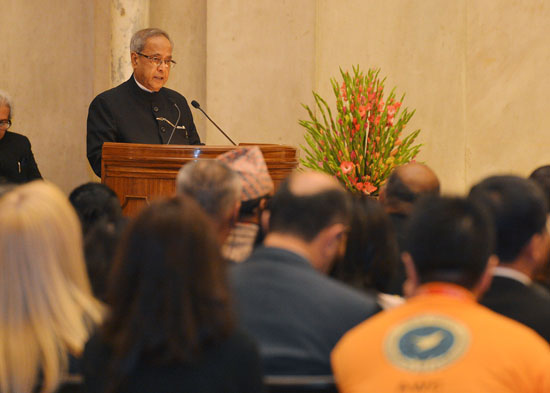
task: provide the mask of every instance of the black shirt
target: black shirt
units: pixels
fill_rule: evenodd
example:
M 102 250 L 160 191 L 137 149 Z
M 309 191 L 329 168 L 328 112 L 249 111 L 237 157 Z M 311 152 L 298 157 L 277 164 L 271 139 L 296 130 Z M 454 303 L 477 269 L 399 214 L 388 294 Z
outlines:
M 141 89 L 136 83 L 133 74 L 129 80 L 114 88 L 99 94 L 90 104 L 87 122 L 87 157 L 95 173 L 101 177 L 101 159 L 103 142 L 113 142 L 155 144 L 168 144 L 189 145 L 200 144 L 200 139 L 195 127 L 190 109 L 185 98 L 176 91 L 163 87 L 157 92 L 148 92 Z M 175 130 L 173 125 L 178 126 Z
M 23 183 L 37 179 L 42 179 L 42 177 L 36 163 L 31 149 L 31 145 L 28 138 L 22 135 L 12 132 L 6 131 L 4 136 L 0 141 L 0 183 Z

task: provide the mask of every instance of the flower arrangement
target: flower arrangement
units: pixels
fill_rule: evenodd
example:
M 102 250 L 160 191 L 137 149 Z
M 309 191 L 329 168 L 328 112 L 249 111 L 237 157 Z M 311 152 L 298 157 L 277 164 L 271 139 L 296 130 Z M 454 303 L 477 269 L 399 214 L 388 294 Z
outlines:
M 337 116 L 334 120 L 330 107 L 322 97 L 313 92 L 318 111 L 317 115 L 308 105 L 303 105 L 309 114 L 310 120 L 299 120 L 300 125 L 306 128 L 305 139 L 309 147 L 302 146 L 307 156 L 301 161 L 304 166 L 336 176 L 349 190 L 370 195 L 378 195 L 380 188 L 385 182 L 393 169 L 414 159 L 418 153 L 421 145 L 413 143 L 421 130 L 416 130 L 405 137 L 401 134 L 415 111 L 409 112 L 407 108 L 401 109 L 404 93 L 400 100 L 395 99 L 395 88 L 391 91 L 388 97 L 384 99 L 384 80 L 379 77 L 380 69 L 370 69 L 363 75 L 358 66 L 353 68 L 353 74 L 340 70 L 343 81 L 340 85 L 334 78 L 331 82 L 336 98 Z

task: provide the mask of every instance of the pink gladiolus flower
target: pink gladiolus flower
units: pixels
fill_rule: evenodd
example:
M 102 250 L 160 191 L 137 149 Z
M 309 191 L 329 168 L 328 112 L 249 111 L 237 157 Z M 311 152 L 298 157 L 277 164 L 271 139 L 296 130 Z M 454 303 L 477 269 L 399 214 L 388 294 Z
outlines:
M 387 109 L 388 116 L 394 116 L 396 112 L 396 108 L 393 106 L 389 106 Z
M 369 182 L 365 182 L 364 185 L 364 192 L 365 190 L 367 194 L 371 194 L 373 192 L 377 190 L 377 187 L 373 185 L 373 184 Z
M 339 120 L 338 118 L 338 122 L 341 126 L 343 124 L 343 120 L 340 118 Z
M 351 160 L 355 160 L 356 158 L 356 152 L 354 151 L 352 151 L 350 155 Z
M 375 125 L 379 125 L 381 119 L 380 115 L 379 117 L 378 115 L 374 121 L 374 123 Z
M 351 172 L 354 168 L 354 164 L 352 162 L 348 161 L 345 161 L 341 163 L 340 167 L 341 169 L 343 174 L 347 174 Z
M 367 110 L 367 106 L 359 106 L 358 111 L 359 109 L 359 113 L 362 119 L 363 118 L 367 115 L 366 114 L 368 109 Z

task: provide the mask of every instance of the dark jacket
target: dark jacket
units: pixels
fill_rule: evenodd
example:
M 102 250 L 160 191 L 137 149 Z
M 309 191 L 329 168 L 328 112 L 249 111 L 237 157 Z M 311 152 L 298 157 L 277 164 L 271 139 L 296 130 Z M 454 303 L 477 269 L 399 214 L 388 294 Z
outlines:
M 258 341 L 266 374 L 273 375 L 289 374 L 300 375 L 314 375 L 331 374 L 330 353 L 343 334 L 379 310 L 375 300 L 340 282 L 326 276 L 319 272 L 304 258 L 292 252 L 277 248 L 261 247 L 256 249 L 248 260 L 231 268 L 231 283 L 234 291 L 238 321 L 242 327 Z
M 546 340 L 550 342 L 550 293 L 544 288 L 536 284 L 526 285 L 516 280 L 506 277 L 494 276 L 490 288 L 482 297 L 481 303 L 494 311 L 517 321 L 533 329 Z
M 90 104 L 87 122 L 87 157 L 95 173 L 101 177 L 101 159 L 103 142 L 113 142 L 155 144 L 173 144 L 185 145 L 200 144 L 200 139 L 196 129 L 190 109 L 185 98 L 176 91 L 166 88 L 162 88 L 157 92 L 150 93 L 139 88 L 132 75 L 129 80 L 114 88 L 99 94 Z M 177 126 L 184 127 L 175 129 L 169 122 Z
M 6 131 L 4 136 L 0 141 L 0 183 L 23 183 L 37 179 L 43 179 L 34 158 L 28 137 L 12 132 Z

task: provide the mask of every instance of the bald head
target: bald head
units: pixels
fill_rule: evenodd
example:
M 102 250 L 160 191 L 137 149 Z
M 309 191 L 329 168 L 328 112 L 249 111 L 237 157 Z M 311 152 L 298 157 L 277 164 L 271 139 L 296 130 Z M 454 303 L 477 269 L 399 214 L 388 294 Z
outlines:
M 335 178 L 321 172 L 307 171 L 303 172 L 294 172 L 288 179 L 289 189 L 295 196 L 309 196 L 314 195 L 331 190 L 344 190 L 339 181 Z
M 418 194 L 426 193 L 439 194 L 440 184 L 436 174 L 426 165 L 418 163 L 409 163 L 396 169 L 396 174 L 400 177 L 402 181 L 413 193 Z
M 395 169 L 381 193 L 381 201 L 388 211 L 393 212 L 409 213 L 412 208 L 412 204 L 422 195 L 429 194 L 438 195 L 440 191 L 440 183 L 435 173 L 428 166 L 418 163 L 408 163 Z
M 270 203 L 270 220 L 269 224 L 270 232 L 289 234 L 310 242 L 324 229 L 336 223 L 348 224 L 350 217 L 350 202 L 348 193 L 335 178 L 320 172 L 296 172 L 282 183 Z

